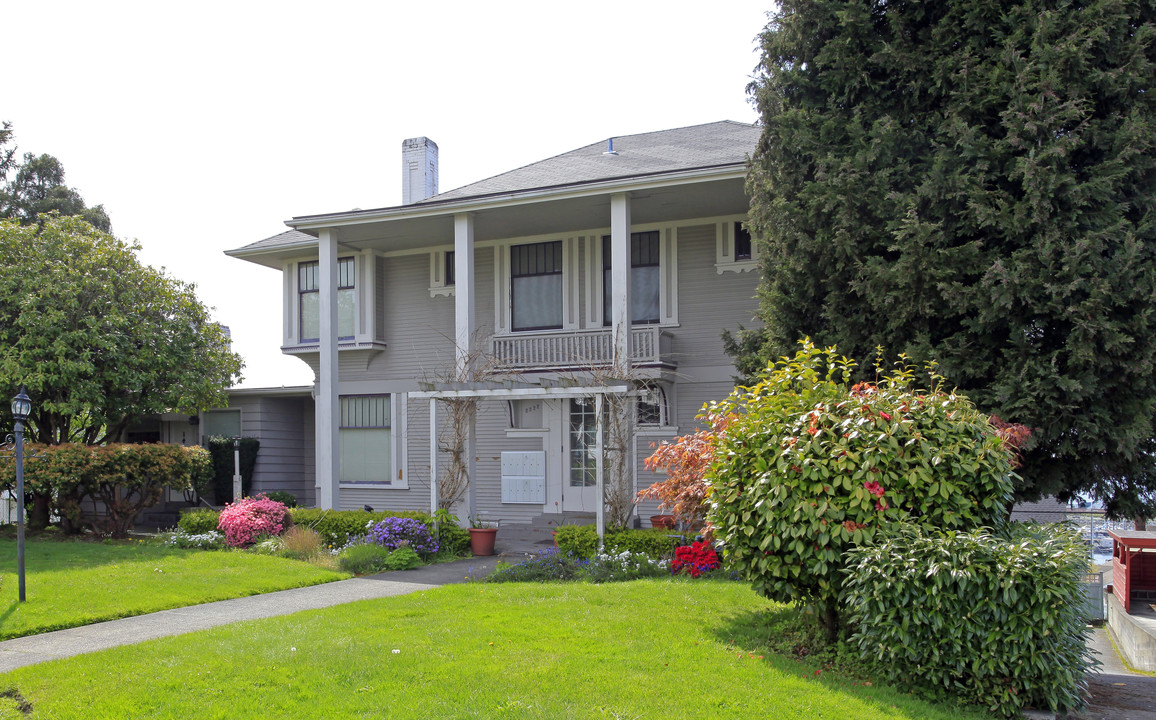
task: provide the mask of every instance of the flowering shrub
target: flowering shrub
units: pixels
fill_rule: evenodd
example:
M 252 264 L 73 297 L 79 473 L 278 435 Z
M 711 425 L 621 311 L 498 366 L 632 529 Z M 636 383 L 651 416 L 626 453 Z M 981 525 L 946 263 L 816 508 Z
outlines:
M 211 530 L 201 533 L 189 533 L 179 528 L 163 536 L 162 543 L 167 546 L 188 549 L 198 549 L 211 550 L 224 548 L 224 534 L 215 530 Z
M 767 369 L 755 386 L 738 388 L 724 401 L 712 404 L 706 412 L 737 415 L 716 439 L 714 459 L 705 476 L 710 486 L 708 520 L 724 546 L 727 563 L 770 599 L 811 603 L 832 636 L 838 631 L 846 553 L 850 548 L 871 543 L 881 527 L 900 522 L 921 527 L 963 531 L 1001 524 L 1011 500 L 1013 456 L 1005 441 L 966 397 L 944 388 L 942 379 L 931 367 L 929 389 L 917 388 L 912 369 L 904 365 L 887 375 L 879 368 L 879 382 L 850 384 L 855 362 L 806 342 L 796 356 Z
M 419 520 L 403 517 L 389 517 L 375 523 L 371 522 L 367 525 L 367 541 L 389 549 L 396 549 L 402 546 L 407 546 L 420 555 L 428 556 L 437 553 L 439 549 L 438 541 L 433 537 L 427 525 Z
M 278 535 L 282 531 L 287 508 L 282 504 L 262 496 L 243 498 L 239 501 L 225 506 L 219 516 L 218 527 L 225 535 L 225 541 L 231 547 L 247 547 L 263 536 Z
M 668 563 L 664 560 L 655 560 L 644 554 L 627 551 L 600 554 L 588 559 L 550 548 L 513 565 L 501 566 L 486 578 L 486 582 L 538 582 L 583 580 L 595 583 L 625 581 L 645 577 L 654 577 L 666 574 Z
M 691 545 L 678 547 L 675 551 L 675 557 L 670 566 L 673 574 L 685 573 L 696 579 L 702 574 L 719 568 L 721 564 L 717 554 L 708 542 L 696 541 Z

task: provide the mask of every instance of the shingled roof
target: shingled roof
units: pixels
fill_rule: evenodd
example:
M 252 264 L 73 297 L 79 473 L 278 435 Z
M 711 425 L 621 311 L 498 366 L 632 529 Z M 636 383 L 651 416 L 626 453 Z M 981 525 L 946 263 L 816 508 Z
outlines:
M 607 154 L 608 142 L 604 140 L 492 177 L 436 195 L 411 205 L 363 211 L 365 215 L 427 208 L 435 214 L 437 205 L 490 197 L 578 186 L 587 183 L 651 177 L 686 171 L 744 167 L 749 154 L 753 153 L 761 131 L 758 126 L 729 120 L 699 125 L 613 138 L 614 154 Z M 272 251 L 300 245 L 306 247 L 317 242 L 314 236 L 295 230 L 289 230 L 226 253 L 240 256 L 257 251 Z M 341 215 L 359 215 L 363 212 L 341 213 Z
M 433 196 L 415 205 L 579 184 L 583 183 L 745 163 L 748 155 L 754 151 L 761 129 L 757 126 L 728 120 L 700 125 L 612 138 L 615 155 L 607 154 L 609 141 L 601 141 L 474 183 Z

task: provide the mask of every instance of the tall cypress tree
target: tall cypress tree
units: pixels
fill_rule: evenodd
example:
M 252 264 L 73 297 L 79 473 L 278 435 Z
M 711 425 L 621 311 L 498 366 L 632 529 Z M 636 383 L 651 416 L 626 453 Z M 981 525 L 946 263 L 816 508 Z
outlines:
M 1156 398 L 1156 15 L 1152 0 L 939 0 L 935 2 L 784 0 L 762 35 L 762 70 L 751 87 L 765 127 L 749 175 L 752 226 L 763 256 L 762 330 L 746 338 L 743 368 L 792 351 L 803 335 L 865 361 L 881 346 L 888 352 L 941 361 L 940 371 L 987 411 L 1033 428 L 1035 443 L 1025 454 L 1019 497 L 1088 493 L 1104 499 L 1116 517 L 1156 512 L 1153 424 Z

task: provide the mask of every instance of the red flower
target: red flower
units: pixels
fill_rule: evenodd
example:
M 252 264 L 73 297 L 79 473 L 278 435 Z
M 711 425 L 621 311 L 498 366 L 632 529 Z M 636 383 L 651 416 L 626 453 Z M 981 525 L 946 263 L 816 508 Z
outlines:
M 885 491 L 883 487 L 877 482 L 874 481 L 864 482 L 864 487 L 869 493 L 878 497 L 882 497 Z
M 888 421 L 892 420 L 892 416 L 885 412 L 881 411 L 879 414 L 883 419 Z
M 876 510 L 882 512 L 888 509 L 889 505 L 886 501 L 877 502 L 875 506 Z

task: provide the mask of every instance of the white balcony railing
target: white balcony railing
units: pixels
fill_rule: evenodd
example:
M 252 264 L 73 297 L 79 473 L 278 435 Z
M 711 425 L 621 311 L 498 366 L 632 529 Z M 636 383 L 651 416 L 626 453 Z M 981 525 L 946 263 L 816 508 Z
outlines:
M 611 365 L 613 357 L 611 332 L 608 328 L 590 331 L 558 332 L 511 335 L 491 337 L 490 350 L 494 358 L 504 365 L 517 369 L 576 369 Z M 631 329 L 629 348 L 631 363 L 636 366 L 673 365 L 671 358 L 671 336 L 656 327 Z

